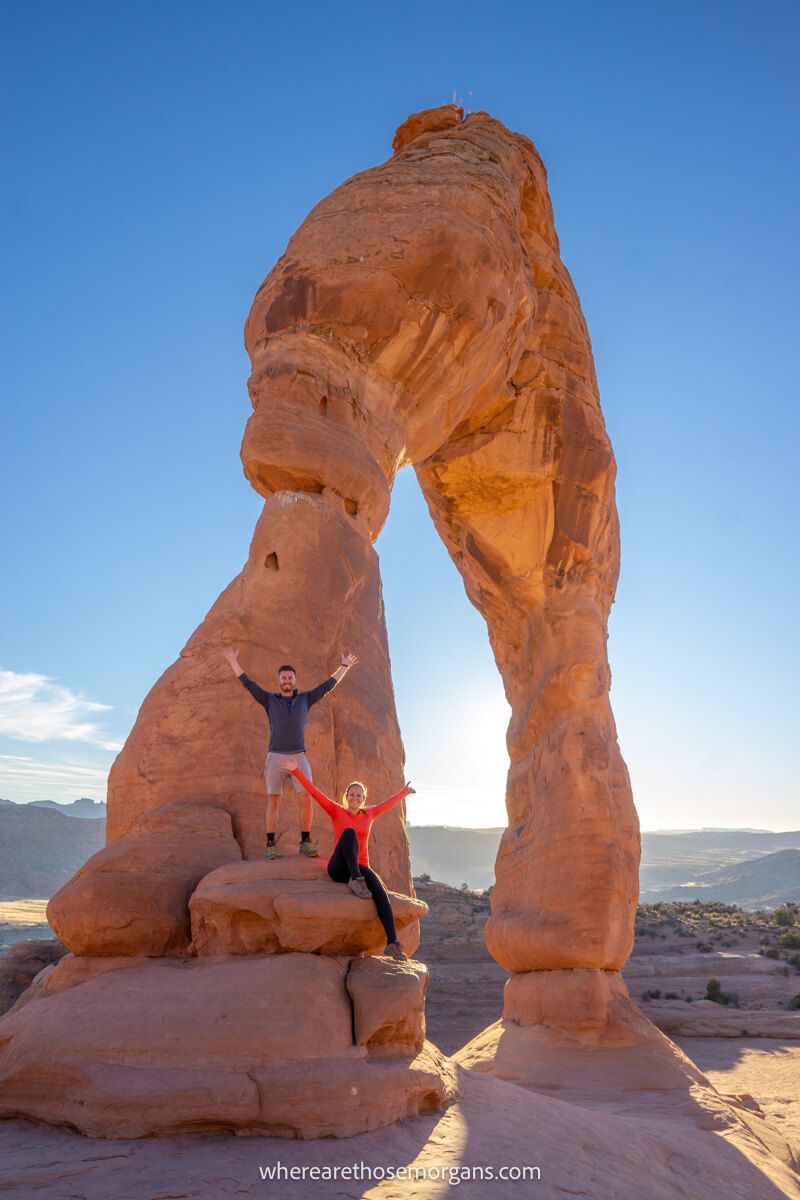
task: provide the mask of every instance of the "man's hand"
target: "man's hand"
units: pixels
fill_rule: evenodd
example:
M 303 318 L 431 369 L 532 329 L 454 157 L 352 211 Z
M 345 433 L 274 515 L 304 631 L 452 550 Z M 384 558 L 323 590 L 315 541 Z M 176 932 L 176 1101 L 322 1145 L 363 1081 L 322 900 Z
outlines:
M 243 673 L 242 669 L 238 661 L 238 651 L 229 646 L 228 646 L 223 649 L 223 653 L 237 677 Z
M 358 662 L 358 658 L 354 655 L 342 655 L 341 664 L 332 675 L 339 683 L 349 669 Z
M 279 759 L 278 762 L 280 767 L 291 771 L 297 769 L 297 758 L 287 756 Z

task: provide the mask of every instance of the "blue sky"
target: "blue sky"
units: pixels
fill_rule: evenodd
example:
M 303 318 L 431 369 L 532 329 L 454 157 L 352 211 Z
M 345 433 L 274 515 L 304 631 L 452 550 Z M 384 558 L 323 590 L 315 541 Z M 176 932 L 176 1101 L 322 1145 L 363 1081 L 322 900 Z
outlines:
M 800 12 L 795 2 L 405 4 L 400 8 L 370 4 L 53 3 L 3 5 L 3 404 L 0 468 L 3 484 L 0 609 L 0 795 L 14 799 L 104 797 L 104 776 L 144 696 L 242 563 L 261 503 L 240 472 L 239 444 L 249 409 L 242 329 L 254 292 L 313 203 L 352 174 L 390 157 L 393 131 L 410 112 L 458 98 L 469 109 L 484 109 L 534 140 L 547 165 L 564 260 L 575 279 L 592 336 L 605 416 L 617 459 L 623 566 L 609 637 L 614 712 L 643 828 L 800 825 L 793 755 L 797 723 L 797 381 L 798 178 L 796 53 Z M 433 531 L 412 474 L 398 479 L 388 524 L 379 541 L 397 701 L 415 797 L 408 810 L 413 823 L 504 824 L 505 703 L 483 624 Z

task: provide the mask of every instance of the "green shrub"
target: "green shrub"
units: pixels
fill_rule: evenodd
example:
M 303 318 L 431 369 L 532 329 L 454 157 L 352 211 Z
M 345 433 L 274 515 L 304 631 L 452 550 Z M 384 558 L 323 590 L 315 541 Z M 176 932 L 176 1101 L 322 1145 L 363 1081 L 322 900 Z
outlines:
M 715 976 L 710 978 L 707 984 L 706 999 L 719 1003 L 725 1003 L 719 978 Z
M 773 916 L 774 922 L 779 925 L 784 926 L 794 926 L 797 922 L 797 906 L 792 904 L 788 904 L 775 910 Z
M 788 930 L 779 937 L 778 943 L 781 947 L 793 949 L 800 949 L 800 931 Z

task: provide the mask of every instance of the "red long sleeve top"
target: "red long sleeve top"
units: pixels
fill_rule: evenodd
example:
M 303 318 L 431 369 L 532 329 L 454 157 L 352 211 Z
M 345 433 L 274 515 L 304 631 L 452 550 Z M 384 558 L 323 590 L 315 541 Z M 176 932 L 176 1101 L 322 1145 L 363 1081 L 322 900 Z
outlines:
M 298 767 L 291 772 L 300 782 L 305 789 L 320 805 L 330 817 L 336 842 L 344 830 L 349 827 L 354 828 L 357 836 L 359 850 L 358 855 L 358 863 L 369 867 L 368 842 L 371 825 L 376 818 L 402 801 L 409 793 L 409 789 L 405 787 L 395 794 L 381 802 L 361 809 L 354 815 L 350 814 L 349 810 L 330 798 L 316 787 Z

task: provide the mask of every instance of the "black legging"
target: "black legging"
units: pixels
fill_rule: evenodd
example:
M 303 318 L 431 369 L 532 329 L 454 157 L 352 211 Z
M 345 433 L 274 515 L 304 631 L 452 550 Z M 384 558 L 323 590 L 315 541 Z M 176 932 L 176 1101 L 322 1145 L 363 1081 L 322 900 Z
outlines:
M 386 934 L 387 942 L 392 943 L 398 940 L 390 901 L 384 885 L 379 876 L 368 866 L 358 863 L 358 839 L 355 831 L 352 827 L 344 830 L 338 839 L 327 865 L 328 874 L 336 881 L 346 883 L 355 876 L 362 875 L 375 903 L 379 917 Z

